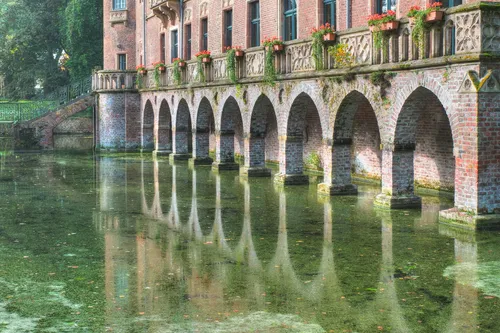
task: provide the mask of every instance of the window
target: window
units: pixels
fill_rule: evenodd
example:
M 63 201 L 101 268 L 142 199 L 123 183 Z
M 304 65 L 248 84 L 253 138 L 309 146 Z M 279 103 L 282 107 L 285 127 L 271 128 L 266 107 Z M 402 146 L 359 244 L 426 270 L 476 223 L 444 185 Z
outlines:
M 166 50 L 165 35 L 166 34 L 162 33 L 160 35 L 160 61 L 164 63 L 165 63 L 166 59 Z
M 329 23 L 334 29 L 336 26 L 336 0 L 324 0 L 323 5 L 323 13 L 324 17 L 323 18 L 323 22 L 324 24 Z
M 201 49 L 204 50 L 208 50 L 208 20 L 209 19 L 205 18 L 201 20 Z
M 113 10 L 122 10 L 126 9 L 126 0 L 113 0 Z
M 251 36 L 250 45 L 252 47 L 260 46 L 260 6 L 259 1 L 255 1 L 251 3 L 250 4 L 250 32 Z
M 224 46 L 229 47 L 227 46 L 232 46 L 232 32 L 233 16 L 233 12 L 232 10 L 228 10 L 224 12 L 224 22 L 225 26 L 224 37 Z
M 462 5 L 463 0 L 442 0 L 444 1 L 439 1 L 443 3 L 443 7 L 451 7 L 455 6 Z M 432 2 L 436 2 L 438 1 L 434 1 Z
M 296 0 L 285 0 L 284 7 L 284 34 L 283 39 L 287 41 L 288 40 L 292 40 L 297 38 L 297 15 Z
M 192 38 L 191 27 L 191 24 L 189 24 L 185 26 L 185 37 L 186 43 L 185 58 L 186 60 L 190 60 L 191 58 Z
M 171 33 L 171 62 L 173 62 L 173 59 L 178 58 L 178 30 L 172 30 Z
M 118 57 L 118 69 L 121 70 L 125 70 L 127 69 L 126 58 L 126 54 L 119 54 Z
M 383 13 L 388 12 L 386 11 L 391 10 L 395 11 L 396 9 L 397 4 L 397 0 L 376 0 L 376 12 L 380 14 Z

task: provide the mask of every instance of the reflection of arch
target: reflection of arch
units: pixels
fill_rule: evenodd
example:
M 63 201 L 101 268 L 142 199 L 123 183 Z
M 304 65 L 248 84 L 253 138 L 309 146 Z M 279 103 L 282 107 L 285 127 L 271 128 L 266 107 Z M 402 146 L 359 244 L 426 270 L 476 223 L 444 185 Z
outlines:
M 154 146 L 154 135 L 153 131 L 154 125 L 154 110 L 151 101 L 147 100 L 144 108 L 142 122 L 142 150 L 153 150 Z
M 162 152 L 160 151 L 170 152 L 172 148 L 172 130 L 171 132 L 172 127 L 171 116 L 170 108 L 167 101 L 163 99 L 160 105 L 158 117 L 157 144 L 156 150 Z
M 206 237 L 213 243 L 216 244 L 219 249 L 226 253 L 231 253 L 231 250 L 225 238 L 222 222 L 222 213 L 221 198 L 221 194 L 220 175 L 216 174 L 216 195 L 215 216 L 214 223 L 210 235 Z
M 197 170 L 193 169 L 192 174 L 192 191 L 191 210 L 190 215 L 188 220 L 187 231 L 188 235 L 193 236 L 195 240 L 201 241 L 203 236 L 199 222 L 198 212 L 197 195 L 197 182 L 196 171 Z
M 232 170 L 240 168 L 235 161 L 235 154 L 237 153 L 241 155 L 242 151 L 241 147 L 243 146 L 242 140 L 243 136 L 243 123 L 239 106 L 234 97 L 230 96 L 226 101 L 223 107 L 221 117 L 220 129 L 218 137 L 216 140 L 216 161 L 215 165 L 220 169 L 230 169 Z
M 188 155 L 191 150 L 191 117 L 188 105 L 185 99 L 181 99 L 178 106 L 176 114 L 176 118 L 174 132 L 173 149 L 174 159 L 188 159 L 190 155 Z

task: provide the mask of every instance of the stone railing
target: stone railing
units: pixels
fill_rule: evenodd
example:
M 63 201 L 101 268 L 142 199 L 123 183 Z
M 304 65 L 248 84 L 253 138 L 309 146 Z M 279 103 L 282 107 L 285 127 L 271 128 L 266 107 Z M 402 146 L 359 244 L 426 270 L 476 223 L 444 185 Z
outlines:
M 136 89 L 136 78 L 137 74 L 136 71 L 129 71 L 107 70 L 104 70 L 95 72 L 92 77 L 92 91 L 107 90 L 127 90 Z
M 500 11 L 495 3 L 477 3 L 448 8 L 443 21 L 433 23 L 425 34 L 423 48 L 419 48 L 411 36 L 412 26 L 406 18 L 401 19 L 398 30 L 385 33 L 383 46 L 380 50 L 374 47 L 372 35 L 367 26 L 338 32 L 336 42 L 346 44 L 350 54 L 355 61 L 353 68 L 358 72 L 377 71 L 382 64 L 384 69 L 413 68 L 435 66 L 453 62 L 479 61 L 479 55 L 490 56 L 500 54 Z M 345 73 L 350 68 L 337 68 L 334 60 L 325 50 L 323 60 L 323 71 L 316 70 L 312 54 L 312 39 L 285 42 L 284 52 L 275 54 L 274 64 L 279 78 L 312 76 L 319 75 L 339 75 Z M 263 80 L 265 63 L 265 51 L 262 46 L 245 50 L 244 56 L 236 60 L 236 76 L 242 83 Z M 206 84 L 229 84 L 225 54 L 214 56 L 211 64 L 203 64 Z M 98 75 L 100 89 L 116 89 L 125 85 L 126 89 L 133 87 L 133 73 L 101 71 Z M 147 75 L 139 78 L 141 89 L 155 89 L 175 87 L 177 83 L 173 80 L 173 66 L 169 65 L 166 72 L 160 74 L 159 82 L 154 81 L 154 70 L 150 69 Z M 182 71 L 181 84 L 201 84 L 196 60 L 190 60 Z M 159 5 L 169 1 L 151 0 L 151 4 Z M 121 76 L 129 78 L 124 80 L 118 81 Z

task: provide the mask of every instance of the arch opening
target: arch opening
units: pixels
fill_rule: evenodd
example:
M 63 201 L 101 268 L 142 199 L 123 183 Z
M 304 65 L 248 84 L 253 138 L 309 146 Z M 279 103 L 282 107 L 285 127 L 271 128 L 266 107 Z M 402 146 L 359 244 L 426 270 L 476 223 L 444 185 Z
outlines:
M 250 127 L 250 134 L 245 146 L 245 167 L 256 171 L 260 169 L 263 172 L 254 172 L 260 176 L 270 176 L 271 172 L 269 169 L 265 169 L 265 165 L 266 161 L 277 161 L 279 154 L 278 148 L 279 146 L 277 119 L 275 111 L 272 103 L 266 95 L 260 95 L 253 108 L 252 113 Z
M 393 187 L 393 193 L 414 193 L 414 185 L 439 190 L 453 191 L 455 182 L 455 160 L 453 152 L 454 148 L 453 135 L 450 121 L 443 106 L 436 95 L 426 88 L 419 87 L 406 99 L 397 121 L 394 142 L 392 179 Z
M 314 102 L 309 95 L 302 93 L 293 101 L 287 123 L 287 138 L 285 146 L 285 161 L 280 161 L 280 173 L 288 175 L 291 174 L 302 174 L 304 169 L 320 171 L 323 169 L 325 159 L 322 147 L 322 142 L 323 136 L 320 118 L 318 110 Z
M 172 151 L 172 129 L 170 108 L 166 100 L 162 100 L 159 111 L 158 122 L 157 145 L 157 151 Z
M 152 104 L 150 100 L 148 100 L 145 105 L 142 122 L 142 150 L 154 150 L 154 110 Z
M 209 158 L 210 150 L 214 148 L 215 143 L 214 136 L 214 117 L 213 110 L 208 100 L 205 96 L 201 101 L 198 110 L 196 120 L 196 126 L 193 132 L 193 157 L 197 163 L 201 164 L 204 160 L 211 163 L 211 159 Z
M 381 171 L 382 155 L 379 147 L 381 142 L 378 123 L 375 112 L 370 103 L 364 95 L 357 91 L 353 91 L 345 97 L 338 110 L 335 118 L 334 127 L 334 137 L 332 151 L 332 182 L 334 193 L 338 190 L 340 194 L 348 194 L 346 190 L 351 189 L 354 193 L 356 190 L 352 183 L 352 175 L 363 178 L 375 179 L 379 180 L 381 177 Z
M 186 156 L 190 154 L 192 150 L 192 146 L 191 117 L 188 105 L 186 100 L 182 99 L 179 103 L 176 115 L 176 120 L 174 142 L 174 146 L 173 153 L 179 157 L 179 155 Z
M 240 109 L 236 101 L 233 97 L 229 97 L 227 101 L 225 102 L 221 116 L 221 120 L 220 131 L 217 139 L 216 140 L 216 161 L 220 170 L 221 165 L 225 165 L 230 169 L 234 169 L 238 168 L 238 164 L 235 163 L 236 159 L 241 158 L 244 152 L 243 129 L 243 124 Z

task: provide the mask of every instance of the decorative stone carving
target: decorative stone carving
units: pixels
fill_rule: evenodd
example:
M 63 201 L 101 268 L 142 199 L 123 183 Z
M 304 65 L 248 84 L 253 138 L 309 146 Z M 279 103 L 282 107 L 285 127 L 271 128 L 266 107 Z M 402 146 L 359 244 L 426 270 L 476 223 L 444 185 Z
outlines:
M 200 17 L 203 17 L 208 15 L 208 1 L 205 1 L 200 4 Z
M 197 64 L 195 63 L 191 63 L 187 65 L 187 74 L 186 72 L 187 78 L 187 82 L 198 82 L 197 79 Z
M 297 72 L 315 70 L 314 63 L 312 56 L 312 43 L 308 43 L 306 44 L 302 44 L 294 45 L 287 47 L 287 54 L 290 56 L 291 72 Z
M 496 11 L 486 11 L 482 13 L 482 52 L 500 52 L 500 14 Z
M 480 36 L 481 38 L 480 12 L 469 12 L 462 14 L 457 14 L 455 18 L 456 40 L 456 53 L 464 53 L 471 52 L 480 51 Z
M 178 16 L 179 10 L 179 3 L 176 1 L 155 0 L 151 0 L 151 7 L 153 10 L 154 15 L 158 17 L 162 22 L 164 27 L 166 28 L 170 22 L 171 24 L 175 24 L 176 17 Z
M 185 10 L 184 15 L 184 21 L 186 22 L 190 22 L 192 18 L 192 9 L 189 8 Z
M 111 11 L 110 14 L 110 22 L 112 27 L 115 24 L 123 23 L 126 27 L 128 19 L 128 11 L 126 10 L 123 10 L 119 11 Z
M 225 79 L 227 78 L 226 63 L 226 59 L 214 59 L 213 62 L 213 70 L 214 80 L 220 80 Z
M 371 58 L 371 34 L 363 34 L 361 35 L 357 35 L 346 37 L 341 37 L 341 43 L 348 44 L 348 50 L 354 58 L 357 64 L 366 64 L 370 62 Z
M 223 8 L 230 7 L 234 5 L 234 0 L 223 0 Z
M 484 77 L 480 78 L 477 72 L 472 70 L 467 72 L 459 88 L 459 93 L 475 93 L 479 92 L 484 93 L 500 93 L 500 88 L 499 73 L 491 70 L 487 71 Z
M 264 51 L 259 51 L 257 52 L 248 52 L 245 54 L 246 68 L 246 73 L 247 77 L 258 76 L 262 76 L 264 73 L 264 64 L 265 60 L 264 57 Z

